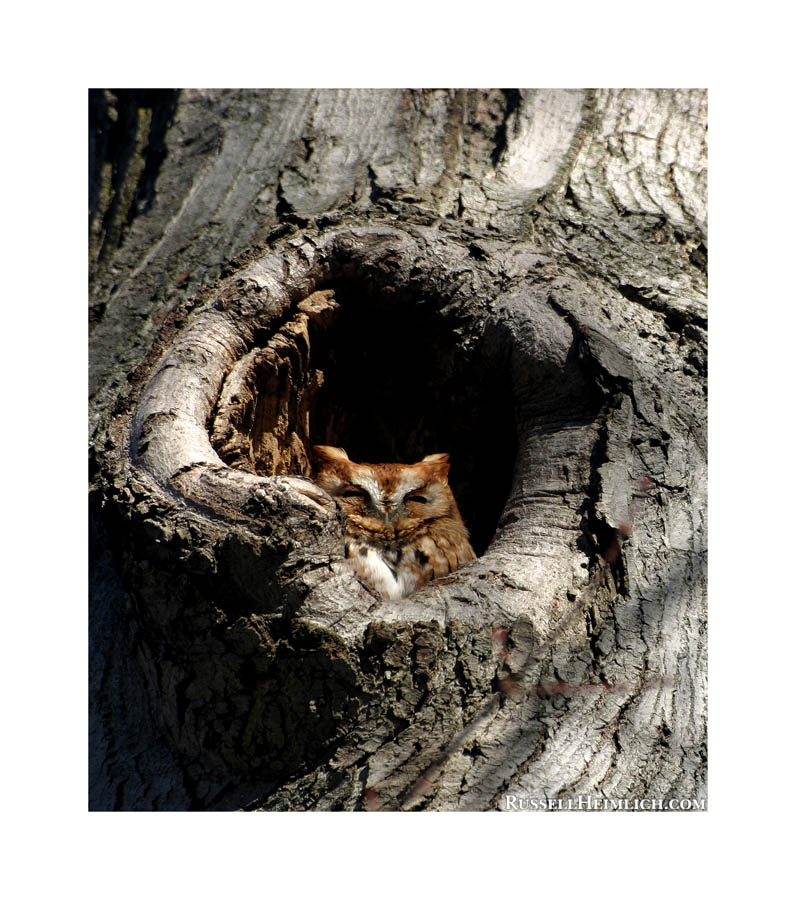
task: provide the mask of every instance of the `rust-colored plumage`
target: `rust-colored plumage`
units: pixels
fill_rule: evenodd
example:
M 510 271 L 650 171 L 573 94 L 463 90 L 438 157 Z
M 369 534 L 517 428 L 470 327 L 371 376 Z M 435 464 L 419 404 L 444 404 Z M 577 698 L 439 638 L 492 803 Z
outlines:
M 347 517 L 345 556 L 354 571 L 362 580 L 385 598 L 396 599 L 405 596 L 434 578 L 449 574 L 462 564 L 475 558 L 466 530 L 448 482 L 449 454 L 433 454 L 414 464 L 367 464 L 352 462 L 343 449 L 316 445 L 317 483 L 333 496 Z

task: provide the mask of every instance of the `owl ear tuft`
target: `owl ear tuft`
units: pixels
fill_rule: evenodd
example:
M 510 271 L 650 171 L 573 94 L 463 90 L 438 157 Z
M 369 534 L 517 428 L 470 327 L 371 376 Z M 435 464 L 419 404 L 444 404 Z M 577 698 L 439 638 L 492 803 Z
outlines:
M 445 453 L 436 453 L 424 457 L 421 463 L 427 467 L 436 478 L 443 482 L 447 483 L 447 479 L 450 467 L 449 458 L 449 454 Z
M 425 456 L 422 461 L 424 463 L 449 463 L 449 454 L 445 453 L 438 453 Z
M 313 449 L 316 459 L 319 464 L 328 464 L 345 460 L 348 462 L 349 458 L 345 450 L 336 447 L 321 445 L 316 445 Z

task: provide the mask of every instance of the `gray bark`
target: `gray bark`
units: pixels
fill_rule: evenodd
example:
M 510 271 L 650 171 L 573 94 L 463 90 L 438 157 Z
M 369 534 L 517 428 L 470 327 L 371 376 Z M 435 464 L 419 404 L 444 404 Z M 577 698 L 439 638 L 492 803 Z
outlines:
M 706 767 L 706 99 L 704 91 L 355 91 L 98 92 L 91 95 L 91 806 L 95 809 L 502 809 L 508 798 L 705 799 Z M 374 597 L 343 563 L 342 521 L 331 499 L 308 479 L 311 444 L 343 445 L 354 459 L 415 461 L 427 452 L 450 452 L 454 489 L 479 559 L 396 604 Z

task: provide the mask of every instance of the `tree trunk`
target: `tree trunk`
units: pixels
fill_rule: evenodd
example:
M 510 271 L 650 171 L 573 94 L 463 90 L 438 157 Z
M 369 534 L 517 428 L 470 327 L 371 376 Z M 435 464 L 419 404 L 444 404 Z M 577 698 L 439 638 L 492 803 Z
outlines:
M 91 808 L 96 809 L 407 809 L 480 810 L 606 804 L 662 808 L 674 799 L 704 805 L 706 776 L 706 103 L 704 91 L 323 90 L 319 91 L 98 91 L 90 93 L 91 455 Z M 414 462 L 430 452 L 451 453 L 451 483 L 479 558 L 398 602 L 376 597 L 350 573 L 343 559 L 343 520 L 331 498 L 311 482 L 310 447 L 316 443 L 345 447 L 353 460 Z

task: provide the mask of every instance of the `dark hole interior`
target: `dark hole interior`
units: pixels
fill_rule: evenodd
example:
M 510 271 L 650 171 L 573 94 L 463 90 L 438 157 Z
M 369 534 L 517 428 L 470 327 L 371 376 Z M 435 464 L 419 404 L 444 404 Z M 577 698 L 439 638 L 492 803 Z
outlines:
M 510 491 L 517 445 L 513 398 L 505 366 L 486 357 L 475 324 L 434 298 L 393 294 L 353 282 L 323 285 L 334 289 L 341 311 L 328 334 L 312 338 L 313 366 L 325 374 L 311 424 L 311 442 L 342 447 L 355 462 L 416 462 L 429 453 L 448 452 L 451 458 L 450 483 L 471 536 L 473 548 L 479 556 L 487 549 Z

